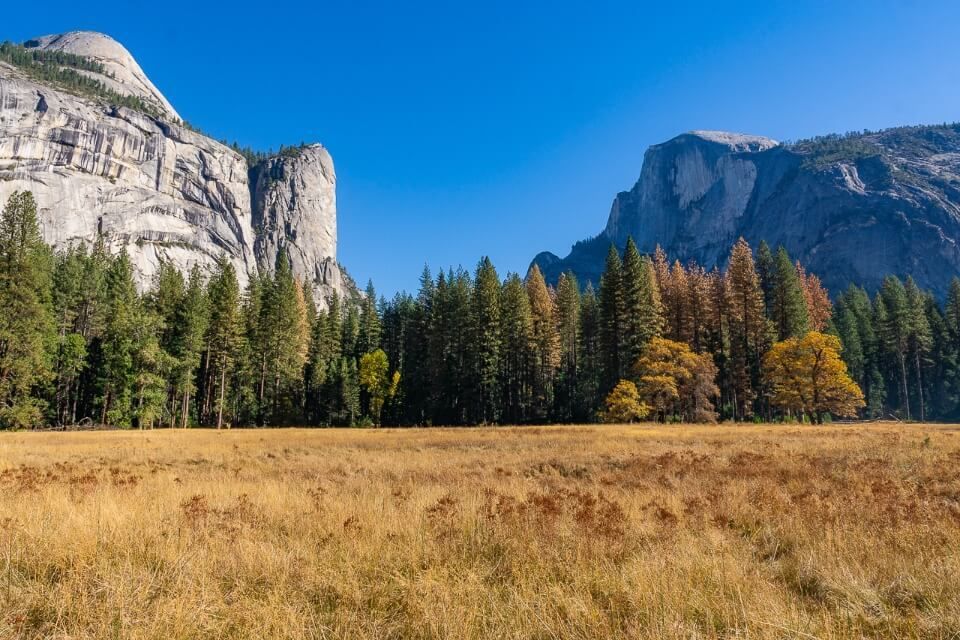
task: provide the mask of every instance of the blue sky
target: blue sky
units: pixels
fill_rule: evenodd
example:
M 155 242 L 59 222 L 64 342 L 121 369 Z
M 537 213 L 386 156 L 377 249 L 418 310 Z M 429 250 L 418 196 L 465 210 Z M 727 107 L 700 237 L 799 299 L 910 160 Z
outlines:
M 104 31 L 124 43 L 182 116 L 216 136 L 261 148 L 319 140 L 332 151 L 338 172 L 339 258 L 361 284 L 371 277 L 381 293 L 414 288 L 423 266 L 474 265 L 481 254 L 490 255 L 500 271 L 524 271 L 533 255 L 546 248 L 564 256 L 572 243 L 601 231 L 614 195 L 635 183 L 646 147 L 691 129 L 724 129 L 791 139 L 856 129 L 960 120 L 960 2 L 670 2 L 487 2 L 471 4 L 439 1 L 373 2 L 103 2 L 46 0 L 41 3 L 6 3 L 1 37 L 19 42 L 32 36 L 81 29 Z

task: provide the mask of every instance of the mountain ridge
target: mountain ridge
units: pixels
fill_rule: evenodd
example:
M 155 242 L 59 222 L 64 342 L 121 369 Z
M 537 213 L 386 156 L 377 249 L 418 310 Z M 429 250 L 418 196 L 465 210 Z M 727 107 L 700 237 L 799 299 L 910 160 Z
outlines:
M 643 252 L 652 253 L 659 244 L 673 260 L 694 261 L 707 268 L 724 265 L 730 247 L 741 235 L 755 246 L 762 240 L 782 246 L 820 277 L 834 296 L 853 282 L 875 291 L 884 275 L 910 276 L 942 298 L 952 277 L 960 270 L 960 124 L 895 127 L 881 131 L 826 136 L 782 144 L 767 138 L 723 132 L 688 132 L 647 149 L 640 176 L 633 188 L 615 196 L 604 230 L 595 237 L 576 243 L 564 259 L 545 251 L 533 258 L 550 281 L 556 281 L 562 271 L 572 270 L 582 281 L 597 284 L 609 244 L 622 248 L 631 236 Z

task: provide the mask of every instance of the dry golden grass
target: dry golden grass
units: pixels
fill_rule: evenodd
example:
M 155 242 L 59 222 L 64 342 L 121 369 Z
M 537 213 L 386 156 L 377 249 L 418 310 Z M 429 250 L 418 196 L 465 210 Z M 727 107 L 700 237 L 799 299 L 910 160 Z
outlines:
M 582 427 L 372 431 L 352 430 L 188 431 L 0 434 L 0 638 L 107 638 L 747 638 L 960 637 L 960 429 L 936 426 L 873 425 L 826 427 Z

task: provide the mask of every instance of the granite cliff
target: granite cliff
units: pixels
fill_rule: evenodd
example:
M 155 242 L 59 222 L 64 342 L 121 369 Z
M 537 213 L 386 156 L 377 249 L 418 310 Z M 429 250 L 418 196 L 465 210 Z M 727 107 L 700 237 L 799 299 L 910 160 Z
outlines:
M 250 165 L 242 154 L 183 125 L 178 114 L 122 45 L 101 33 L 75 32 L 29 40 L 19 52 L 58 52 L 75 57 L 44 59 L 44 66 L 0 61 L 0 203 L 16 190 L 33 191 L 46 240 L 58 248 L 77 242 L 92 243 L 100 236 L 112 251 L 128 250 L 142 287 L 147 286 L 161 261 L 169 261 L 185 272 L 196 264 L 208 270 L 220 255 L 230 258 L 243 285 L 254 272 L 272 269 L 281 247 L 290 255 L 295 273 L 312 284 L 320 303 L 330 293 L 352 291 L 352 284 L 336 262 L 336 178 L 331 155 L 320 145 L 308 145 Z M 46 73 L 53 64 L 99 82 L 95 91 L 79 90 Z M 127 101 L 117 96 L 131 97 L 137 109 L 115 103 Z
M 583 280 L 598 283 L 607 249 L 612 243 L 622 248 L 631 235 L 642 252 L 653 252 L 659 243 L 672 259 L 694 260 L 708 268 L 725 263 L 731 245 L 742 235 L 754 246 L 764 239 L 773 247 L 781 245 L 820 277 L 833 295 L 854 283 L 876 290 L 885 274 L 911 277 L 943 298 L 952 277 L 960 272 L 960 124 L 901 128 L 819 138 L 786 145 L 767 138 L 722 132 L 694 131 L 647 149 L 639 179 L 631 190 L 616 195 L 604 230 L 595 238 L 577 243 L 565 259 L 545 251 L 534 259 L 551 281 L 570 269 Z

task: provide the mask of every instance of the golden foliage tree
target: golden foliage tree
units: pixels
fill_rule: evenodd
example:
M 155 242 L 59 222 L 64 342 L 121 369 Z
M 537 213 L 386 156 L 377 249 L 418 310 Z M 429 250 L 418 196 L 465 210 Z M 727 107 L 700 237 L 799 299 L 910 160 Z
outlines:
M 865 404 L 862 391 L 847 373 L 847 366 L 840 357 L 841 345 L 838 337 L 813 331 L 800 338 L 793 338 L 775 343 L 764 359 L 764 376 L 772 390 L 771 404 L 776 407 L 799 416 L 807 415 L 814 422 L 821 423 L 823 414 L 828 413 L 839 416 L 854 417 Z
M 649 407 L 641 401 L 637 387 L 633 382 L 621 379 L 605 400 L 605 409 L 601 415 L 604 422 L 611 423 L 631 423 L 644 419 L 649 413 Z
M 664 419 L 671 415 L 679 415 L 684 421 L 711 422 L 717 419 L 712 400 L 720 394 L 715 382 L 717 370 L 710 354 L 696 354 L 687 344 L 662 338 L 653 338 L 641 358 L 635 363 L 633 372 L 638 381 L 638 389 L 641 399 L 648 404 Z

